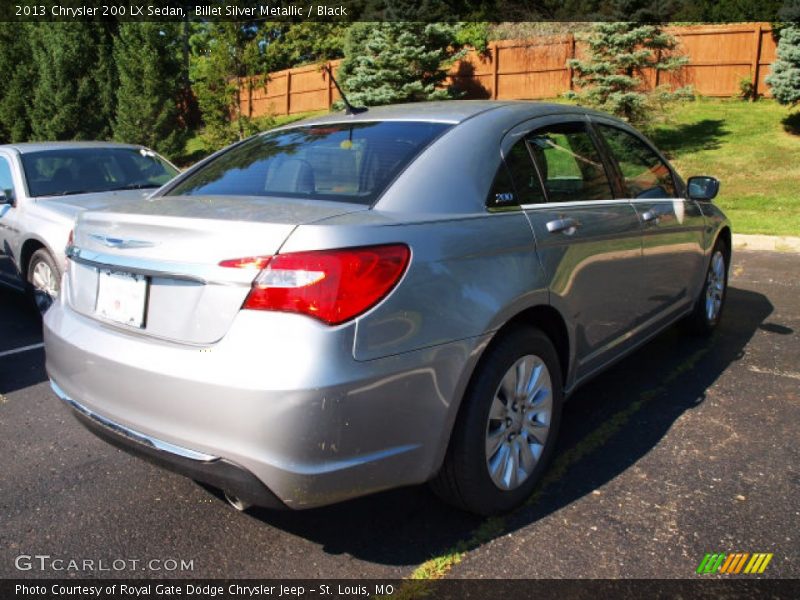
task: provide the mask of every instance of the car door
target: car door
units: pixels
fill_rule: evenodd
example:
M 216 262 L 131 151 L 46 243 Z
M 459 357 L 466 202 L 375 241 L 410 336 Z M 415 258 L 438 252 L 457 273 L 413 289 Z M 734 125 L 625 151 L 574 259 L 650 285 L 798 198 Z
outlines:
M 645 289 L 646 310 L 642 317 L 642 325 L 656 325 L 682 311 L 695 300 L 703 275 L 703 231 L 705 224 L 701 210 L 695 202 L 684 198 L 681 184 L 664 158 L 639 134 L 618 122 L 593 118 L 596 130 L 608 148 L 625 193 L 638 214 L 643 230 L 642 247 L 644 260 L 643 285 Z
M 514 181 L 518 199 L 534 230 L 538 254 L 549 283 L 551 302 L 565 317 L 572 332 L 575 381 L 590 374 L 624 351 L 630 344 L 629 335 L 644 308 L 639 277 L 642 271 L 641 230 L 637 214 L 630 202 L 617 198 L 609 168 L 587 120 L 581 116 L 567 117 L 536 119 L 511 131 L 504 143 L 504 156 Z
M 4 152 L 0 152 L 0 188 L 12 202 L 0 204 L 0 282 L 16 286 L 20 284 L 18 273 L 13 261 L 16 254 L 15 248 L 19 232 L 16 222 L 18 193 L 18 186 L 14 183 L 13 168 L 10 156 Z

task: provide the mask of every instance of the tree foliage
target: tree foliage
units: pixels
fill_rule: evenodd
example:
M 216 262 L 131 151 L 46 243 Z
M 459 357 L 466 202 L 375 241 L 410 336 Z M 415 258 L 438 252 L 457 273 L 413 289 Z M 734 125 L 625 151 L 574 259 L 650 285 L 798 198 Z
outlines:
M 46 140 L 94 139 L 101 140 L 111 138 L 111 124 L 115 112 L 117 76 L 112 53 L 114 25 L 94 22 L 54 22 L 32 24 L 28 30 L 31 35 L 31 52 L 36 78 L 33 88 L 29 115 L 33 139 Z
M 685 64 L 688 59 L 676 53 L 677 42 L 674 37 L 664 32 L 658 25 L 626 22 L 597 23 L 588 34 L 582 36 L 588 47 L 588 55 L 585 60 L 572 59 L 567 62 L 575 71 L 575 82 L 580 90 L 567 95 L 582 103 L 619 116 L 631 122 L 638 123 L 645 121 L 655 108 L 671 101 L 691 96 L 691 89 L 687 87 L 675 89 L 662 85 L 650 91 L 646 90 L 647 72 L 656 73 L 673 72 Z
M 266 69 L 262 47 L 264 43 L 263 32 L 256 22 L 219 22 L 202 23 L 191 38 L 193 58 L 191 68 L 192 87 L 197 99 L 203 118 L 207 143 L 214 148 L 250 135 L 253 131 L 250 114 L 242 114 L 241 107 L 242 86 L 245 94 L 250 93 L 258 83 L 262 82 Z
M 781 35 L 777 48 L 777 57 L 771 68 L 771 73 L 767 76 L 766 81 L 777 101 L 783 104 L 794 106 L 800 104 L 800 25 L 795 24 L 784 27 L 781 31 Z
M 377 105 L 402 102 L 447 99 L 458 95 L 453 89 L 444 86 L 448 68 L 460 55 L 457 25 L 445 23 L 433 23 L 388 21 L 384 22 L 363 22 L 352 25 L 348 31 L 344 50 L 345 58 L 340 67 L 339 76 L 351 103 L 358 105 Z
M 169 156 L 173 156 L 182 151 L 186 136 L 185 122 L 180 113 L 184 79 L 182 75 L 183 63 L 181 55 L 181 25 L 175 23 L 129 22 L 120 25 L 119 33 L 115 40 L 113 53 L 119 76 L 119 86 L 117 90 L 117 107 L 113 131 L 116 140 L 145 145 Z
M 0 71 L 3 75 L 3 92 L 0 96 L 0 143 L 27 141 L 31 133 L 29 114 L 28 94 L 21 92 L 30 88 L 35 82 L 35 70 L 31 56 L 31 50 L 26 32 L 28 26 L 7 22 L 0 22 Z
M 348 25 L 344 23 L 334 22 L 305 21 L 298 23 L 284 22 L 266 23 L 262 26 L 264 45 L 264 62 L 269 71 L 274 71 L 343 57 L 344 48 L 343 44 Z

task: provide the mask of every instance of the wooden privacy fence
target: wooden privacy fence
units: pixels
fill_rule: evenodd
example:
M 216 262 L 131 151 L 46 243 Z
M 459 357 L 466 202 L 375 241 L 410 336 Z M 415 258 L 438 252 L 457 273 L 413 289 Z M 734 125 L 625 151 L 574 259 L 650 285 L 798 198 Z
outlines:
M 466 99 L 538 99 L 555 98 L 573 88 L 573 71 L 567 67 L 567 59 L 585 57 L 585 48 L 573 35 L 490 42 L 485 53 L 471 51 L 451 68 L 448 79 L 453 86 L 463 91 Z M 688 57 L 689 63 L 674 74 L 645 73 L 646 85 L 692 85 L 697 93 L 704 96 L 727 97 L 738 95 L 743 80 L 752 82 L 754 94 L 769 96 L 769 90 L 764 81 L 775 58 L 776 45 L 770 23 L 742 23 L 736 24 L 671 27 L 667 30 L 678 38 L 680 52 Z M 241 114 L 250 116 L 283 115 L 328 109 L 340 96 L 320 63 L 269 73 L 265 84 L 256 84 L 250 89 L 242 82 L 241 87 Z M 335 73 L 341 61 L 330 61 Z

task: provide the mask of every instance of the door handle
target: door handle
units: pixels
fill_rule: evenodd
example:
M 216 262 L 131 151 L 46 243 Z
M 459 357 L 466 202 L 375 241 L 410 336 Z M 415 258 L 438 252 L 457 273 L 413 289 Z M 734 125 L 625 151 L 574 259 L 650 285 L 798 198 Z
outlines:
M 573 218 L 562 218 L 547 222 L 546 226 L 549 233 L 563 233 L 566 235 L 573 235 L 580 225 L 578 221 Z
M 658 225 L 660 220 L 660 214 L 656 209 L 651 209 L 641 214 L 642 222 L 646 224 Z

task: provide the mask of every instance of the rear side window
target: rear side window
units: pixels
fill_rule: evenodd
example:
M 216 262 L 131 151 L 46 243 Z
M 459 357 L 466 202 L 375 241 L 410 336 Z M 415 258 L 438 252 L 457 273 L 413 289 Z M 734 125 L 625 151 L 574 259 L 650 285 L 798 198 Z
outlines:
M 506 161 L 510 172 L 512 175 L 517 192 L 519 196 L 519 203 L 523 205 L 541 203 L 545 201 L 543 192 L 540 181 L 532 161 L 530 153 L 524 139 L 513 146 L 506 157 Z
M 613 195 L 610 182 L 603 164 L 601 156 L 591 137 L 583 123 L 565 123 L 537 130 L 526 138 L 527 144 L 538 165 L 550 202 L 565 202 L 612 199 Z
M 518 206 L 518 202 L 513 182 L 511 176 L 505 163 L 501 162 L 496 175 L 493 181 L 487 201 L 487 205 L 491 208 L 511 207 Z
M 493 207 L 514 206 L 541 203 L 545 201 L 541 185 L 525 141 L 521 140 L 514 145 L 505 156 L 505 160 L 500 166 L 492 186 L 488 200 L 488 206 Z
M 229 150 L 181 182 L 168 192 L 172 195 L 213 195 L 294 197 L 370 204 L 375 201 L 399 172 L 404 168 L 434 139 L 451 126 L 446 124 L 425 122 L 385 122 L 330 124 L 295 128 L 257 136 Z
M 637 137 L 627 132 L 612 126 L 598 124 L 597 126 L 619 166 L 627 192 L 627 196 L 631 198 L 672 198 L 676 196 L 675 187 L 671 172 L 667 166 L 650 147 Z

